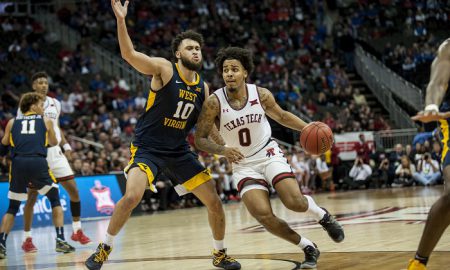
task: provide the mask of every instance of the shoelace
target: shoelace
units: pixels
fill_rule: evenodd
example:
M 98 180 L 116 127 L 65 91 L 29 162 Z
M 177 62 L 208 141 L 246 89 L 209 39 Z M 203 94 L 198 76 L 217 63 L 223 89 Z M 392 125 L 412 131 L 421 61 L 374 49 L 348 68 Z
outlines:
M 215 258 L 214 259 L 214 263 L 215 265 L 220 263 L 223 260 L 230 262 L 236 262 L 236 260 L 227 255 L 227 254 L 223 252 L 219 252 L 214 254 Z
M 102 262 L 106 261 L 108 257 L 108 253 L 102 248 L 100 248 L 100 249 L 95 256 L 95 261 L 98 262 Z

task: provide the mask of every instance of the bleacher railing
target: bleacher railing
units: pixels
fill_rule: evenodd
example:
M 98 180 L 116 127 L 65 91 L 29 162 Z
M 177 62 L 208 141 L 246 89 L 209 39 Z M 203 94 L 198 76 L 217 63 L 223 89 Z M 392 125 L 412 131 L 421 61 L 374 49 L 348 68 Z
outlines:
M 374 132 L 374 139 L 377 150 L 383 149 L 388 152 L 394 150 L 396 144 L 401 144 L 405 146 L 409 144 L 412 144 L 413 140 L 417 133 L 416 127 L 411 129 L 389 130 Z
M 97 66 L 103 71 L 109 75 L 115 77 L 123 78 L 126 82 L 130 84 L 131 90 L 134 91 L 136 85 L 140 83 L 143 85 L 144 89 L 148 89 L 150 85 L 150 81 L 149 78 L 138 72 L 119 56 L 110 52 L 104 48 L 91 42 L 90 47 Z M 61 23 L 54 14 L 40 12 L 33 15 L 43 26 L 46 31 L 55 35 L 60 42 L 72 49 L 75 49 L 78 44 L 82 41 L 81 35 L 76 31 Z
M 389 91 L 401 100 L 412 107 L 418 111 L 422 110 L 424 106 L 424 98 L 422 90 L 402 78 L 397 74 L 373 56 L 367 52 L 363 50 L 361 46 L 357 45 L 356 52 L 356 58 L 366 66 L 376 77 L 380 79 L 379 83 L 383 85 L 385 89 Z
M 368 61 L 368 57 L 359 46 L 356 51 L 355 66 L 359 74 L 370 89 L 387 111 L 391 120 L 394 121 L 397 126 L 403 129 L 408 128 L 415 128 L 416 126 L 409 116 L 394 100 L 392 96 L 393 92 L 389 90 L 383 82 L 387 80 L 386 79 L 383 74 L 379 73 L 378 69 L 374 68 L 374 61 Z

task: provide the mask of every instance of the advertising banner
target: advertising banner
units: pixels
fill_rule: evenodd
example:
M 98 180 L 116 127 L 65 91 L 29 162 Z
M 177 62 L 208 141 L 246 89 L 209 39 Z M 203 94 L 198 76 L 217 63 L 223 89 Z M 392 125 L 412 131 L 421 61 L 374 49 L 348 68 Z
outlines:
M 88 218 L 105 216 L 110 216 L 114 210 L 116 202 L 122 197 L 121 191 L 115 175 L 100 175 L 96 176 L 84 176 L 75 178 L 78 187 L 81 204 L 81 218 Z M 47 197 L 39 195 L 36 203 L 34 209 L 33 227 L 46 226 L 52 225 L 52 210 Z M 70 209 L 70 199 L 68 194 L 60 184 L 60 195 L 61 205 L 64 212 L 64 223 L 69 225 L 72 221 Z M 9 204 L 7 197 L 9 186 L 9 182 L 0 182 L 0 195 L 2 199 L 0 206 L 0 215 L 5 214 Z M 23 208 L 26 202 L 22 202 L 19 211 L 16 216 L 14 227 L 13 229 L 23 229 Z

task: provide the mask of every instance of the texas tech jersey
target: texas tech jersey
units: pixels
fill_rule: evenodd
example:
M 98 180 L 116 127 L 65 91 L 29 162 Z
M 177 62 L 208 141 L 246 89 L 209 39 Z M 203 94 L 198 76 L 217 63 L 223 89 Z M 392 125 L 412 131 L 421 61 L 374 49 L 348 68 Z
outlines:
M 251 156 L 264 147 L 271 138 L 271 128 L 259 98 L 256 85 L 252 84 L 247 84 L 247 101 L 244 107 L 239 110 L 236 110 L 231 107 L 228 101 L 228 97 L 226 92 L 226 88 L 221 88 L 214 92 L 218 99 L 220 104 L 219 129 L 220 134 L 223 138 L 229 147 L 237 147 L 245 157 Z

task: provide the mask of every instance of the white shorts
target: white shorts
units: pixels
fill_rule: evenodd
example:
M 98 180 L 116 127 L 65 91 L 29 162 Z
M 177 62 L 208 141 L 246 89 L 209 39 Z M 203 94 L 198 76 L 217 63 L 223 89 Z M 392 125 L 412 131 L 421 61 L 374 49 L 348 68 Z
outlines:
M 47 161 L 50 169 L 56 179 L 56 180 L 61 181 L 72 179 L 74 174 L 65 155 L 62 152 L 62 151 L 59 145 L 51 147 L 48 148 L 47 157 Z
M 271 141 L 261 150 L 252 156 L 244 159 L 238 163 L 233 163 L 233 176 L 234 180 L 237 184 L 238 190 L 240 193 L 241 198 L 246 191 L 253 189 L 262 189 L 268 192 L 270 187 L 273 186 L 280 181 L 287 178 L 295 178 L 292 168 L 285 157 L 283 152 L 275 141 Z M 259 184 L 251 184 L 244 187 L 244 183 L 249 180 L 256 180 Z

